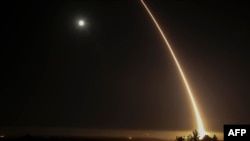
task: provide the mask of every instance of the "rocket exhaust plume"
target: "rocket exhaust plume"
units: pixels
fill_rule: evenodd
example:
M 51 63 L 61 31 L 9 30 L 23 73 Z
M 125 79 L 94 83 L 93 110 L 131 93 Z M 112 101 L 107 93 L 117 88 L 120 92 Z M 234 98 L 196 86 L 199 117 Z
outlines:
M 160 33 L 166 44 L 176 64 L 180 74 L 182 78 L 184 83 L 187 90 L 188 95 L 190 98 L 195 114 L 195 115 L 197 122 L 198 129 L 197 129 L 199 133 L 200 138 L 202 138 L 206 135 L 206 131 L 205 131 L 201 117 L 197 106 L 191 90 L 185 76 L 179 63 L 173 51 L 171 46 L 165 36 L 159 25 L 151 12 L 147 6 L 144 2 L 145 1 L 141 0 L 141 2 L 148 13 L 149 15 L 152 19 Z

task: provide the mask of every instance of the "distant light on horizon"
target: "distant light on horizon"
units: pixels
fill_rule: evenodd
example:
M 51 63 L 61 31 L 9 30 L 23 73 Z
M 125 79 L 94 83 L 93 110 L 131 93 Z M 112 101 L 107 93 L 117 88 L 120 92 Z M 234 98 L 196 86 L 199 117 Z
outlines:
M 4 135 L 0 135 L 0 138 L 4 138 L 5 136 Z

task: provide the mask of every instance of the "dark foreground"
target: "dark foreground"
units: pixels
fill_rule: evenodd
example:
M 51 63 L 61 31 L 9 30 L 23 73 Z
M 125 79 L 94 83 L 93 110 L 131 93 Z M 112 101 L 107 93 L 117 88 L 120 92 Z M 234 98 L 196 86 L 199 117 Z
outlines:
M 19 137 L 10 137 L 0 138 L 0 141 L 170 141 L 168 140 L 159 139 L 153 138 L 137 138 L 121 137 L 117 138 L 105 137 L 37 137 L 26 135 L 27 136 Z
M 128 137 L 123 137 L 117 138 L 119 137 L 114 138 L 108 137 L 35 137 L 27 135 L 28 136 L 18 137 L 10 137 L 0 138 L 0 141 L 176 141 L 175 139 L 169 140 L 160 139 L 154 138 L 132 138 L 132 139 Z M 222 140 L 217 140 L 220 141 L 224 141 Z

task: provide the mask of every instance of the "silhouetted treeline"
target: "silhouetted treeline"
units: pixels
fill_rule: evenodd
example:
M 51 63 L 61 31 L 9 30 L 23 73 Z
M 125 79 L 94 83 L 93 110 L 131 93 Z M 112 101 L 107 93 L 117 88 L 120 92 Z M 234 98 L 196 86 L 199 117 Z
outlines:
M 211 137 L 207 135 L 206 135 L 201 139 L 199 139 L 199 135 L 197 130 L 194 130 L 192 134 L 192 135 L 187 136 L 186 138 L 182 136 L 178 137 L 177 136 L 175 141 L 218 141 L 218 139 L 216 135 L 215 135 L 212 137 Z

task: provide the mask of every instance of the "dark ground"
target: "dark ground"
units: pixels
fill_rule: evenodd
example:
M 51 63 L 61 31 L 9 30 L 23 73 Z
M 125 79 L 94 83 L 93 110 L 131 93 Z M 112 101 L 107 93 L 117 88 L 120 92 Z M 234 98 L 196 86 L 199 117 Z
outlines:
M 36 137 L 28 135 L 24 135 L 26 136 L 18 137 L 12 137 L 0 138 L 0 141 L 174 141 L 174 139 L 172 140 L 168 140 L 153 138 L 134 138 L 130 139 L 127 137 L 118 137 L 114 138 L 110 137 L 38 137 L 38 136 Z M 221 141 L 223 140 L 218 140 Z
M 12 137 L 4 138 L 0 138 L 0 141 L 127 141 L 131 140 L 136 141 L 167 141 L 167 140 L 151 138 L 134 138 L 130 139 L 125 137 L 116 138 L 108 137 L 33 137 L 35 136 L 25 135 L 27 136 L 17 137 Z

